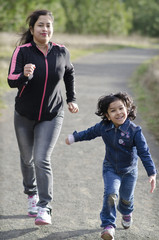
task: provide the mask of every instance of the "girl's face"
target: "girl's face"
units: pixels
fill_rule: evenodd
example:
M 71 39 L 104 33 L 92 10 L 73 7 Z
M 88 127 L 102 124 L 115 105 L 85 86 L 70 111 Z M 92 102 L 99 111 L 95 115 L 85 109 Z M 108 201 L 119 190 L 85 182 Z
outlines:
M 48 15 L 41 15 L 35 23 L 34 28 L 30 28 L 31 34 L 33 35 L 33 39 L 34 41 L 37 45 L 40 44 L 47 44 L 51 38 L 53 33 L 53 25 L 52 18 Z
M 127 112 L 127 108 L 121 100 L 117 100 L 113 102 L 109 105 L 106 115 L 106 117 L 114 123 L 115 127 L 118 127 L 124 123 L 127 118 L 128 113 Z

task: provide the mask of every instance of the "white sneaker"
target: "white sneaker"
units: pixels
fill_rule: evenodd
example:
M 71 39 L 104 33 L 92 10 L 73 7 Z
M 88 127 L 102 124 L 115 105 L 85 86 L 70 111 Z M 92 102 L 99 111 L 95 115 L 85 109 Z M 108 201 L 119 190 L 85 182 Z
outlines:
M 122 215 L 122 218 L 121 223 L 124 228 L 127 229 L 131 226 L 133 221 L 132 216 L 132 214 L 128 215 Z
M 46 208 L 43 208 L 39 207 L 37 216 L 36 216 L 35 220 L 35 224 L 38 225 L 43 225 L 52 224 L 51 219 L 51 213 L 50 209 Z
M 36 194 L 32 196 L 28 196 L 28 216 L 32 217 L 36 217 L 38 212 L 37 202 L 39 201 L 39 198 L 37 194 Z
M 111 225 L 109 225 L 105 227 L 101 233 L 101 238 L 105 240 L 114 240 L 115 230 L 115 228 Z

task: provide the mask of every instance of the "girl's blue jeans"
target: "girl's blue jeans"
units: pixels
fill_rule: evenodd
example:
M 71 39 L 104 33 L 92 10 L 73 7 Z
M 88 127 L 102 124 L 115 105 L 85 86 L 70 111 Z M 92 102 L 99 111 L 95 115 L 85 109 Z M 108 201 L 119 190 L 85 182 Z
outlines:
M 114 168 L 108 163 L 104 163 L 103 166 L 103 171 L 104 189 L 104 193 L 103 206 L 102 210 L 100 214 L 101 222 L 101 227 L 106 227 L 107 225 L 111 225 L 115 227 L 116 227 L 116 207 L 122 215 L 128 215 L 133 211 L 134 207 L 134 192 L 138 175 L 138 168 L 136 167 L 131 171 L 127 173 L 123 174 L 117 174 Z M 118 204 L 117 206 L 116 202 L 118 198 Z
M 50 203 L 53 199 L 53 175 L 51 165 L 51 155 L 60 133 L 63 121 L 64 115 L 63 111 L 58 114 L 55 118 L 50 121 L 37 122 L 32 120 L 27 119 L 27 118 L 22 116 L 15 111 L 14 118 L 14 122 L 16 135 L 20 153 L 21 167 L 23 178 L 24 193 L 30 195 L 35 195 L 38 191 L 39 199 L 38 206 L 43 207 L 47 207 L 51 209 Z

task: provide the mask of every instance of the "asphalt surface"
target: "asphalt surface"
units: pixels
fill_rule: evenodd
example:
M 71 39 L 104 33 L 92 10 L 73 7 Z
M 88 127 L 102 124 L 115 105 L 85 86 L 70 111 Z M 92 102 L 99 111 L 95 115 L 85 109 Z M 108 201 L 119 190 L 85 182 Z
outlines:
M 102 164 L 104 157 L 104 145 L 101 139 L 96 139 L 89 142 L 85 142 L 77 143 L 71 146 L 65 145 L 65 139 L 67 135 L 75 130 L 83 130 L 93 125 L 101 119 L 95 115 L 97 100 L 100 96 L 111 92 L 126 91 L 133 95 L 129 86 L 129 80 L 136 69 L 141 63 L 149 59 L 155 55 L 159 54 L 156 50 L 150 49 L 143 49 L 127 48 L 114 51 L 86 56 L 74 62 L 76 73 L 76 88 L 78 103 L 80 108 L 80 112 L 74 115 L 68 112 L 66 105 L 65 108 L 65 118 L 61 134 L 52 156 L 52 164 L 54 176 L 54 195 L 52 225 L 48 226 L 37 227 L 34 223 L 34 219 L 27 216 L 27 197 L 23 194 L 22 179 L 19 161 L 19 154 L 13 126 L 14 98 L 17 91 L 12 89 L 4 97 L 7 106 L 0 120 L 0 216 L 0 239 L 37 240 L 61 240 L 65 239 L 74 240 L 96 240 L 100 239 L 100 221 L 99 214 L 102 207 L 103 191 L 102 168 Z M 135 209 L 133 215 L 133 226 L 127 230 L 123 230 L 120 223 L 121 217 L 119 213 L 117 215 L 117 226 L 115 240 L 144 240 L 148 239 L 155 240 L 159 240 L 159 189 L 158 184 L 154 194 L 149 194 L 150 186 L 146 172 L 139 160 L 139 176 L 135 194 Z M 159 167 L 158 159 L 159 151 L 158 145 L 153 137 L 144 127 L 143 131 L 147 139 L 156 166 Z M 136 122 L 142 124 L 142 120 L 139 115 Z M 65 91 L 62 83 L 63 94 L 65 97 Z

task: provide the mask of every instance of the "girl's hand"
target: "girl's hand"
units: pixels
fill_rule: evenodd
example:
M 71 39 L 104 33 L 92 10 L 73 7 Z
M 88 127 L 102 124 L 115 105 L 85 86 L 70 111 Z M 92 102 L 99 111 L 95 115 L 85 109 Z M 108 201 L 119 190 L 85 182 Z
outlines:
M 153 193 L 154 189 L 155 191 L 156 185 L 156 175 L 156 174 L 149 177 L 149 181 L 151 185 L 151 188 L 150 193 Z
M 28 77 L 33 74 L 34 71 L 36 67 L 35 65 L 30 63 L 31 64 L 26 64 L 24 67 L 24 76 Z
M 75 141 L 73 134 L 69 134 L 67 138 L 65 139 L 65 143 L 68 145 L 70 145 L 74 143 Z
M 80 110 L 79 109 L 77 104 L 73 102 L 69 102 L 68 104 L 68 108 L 71 113 L 76 113 Z
M 70 143 L 67 137 L 65 140 L 65 143 L 68 145 L 70 145 Z

